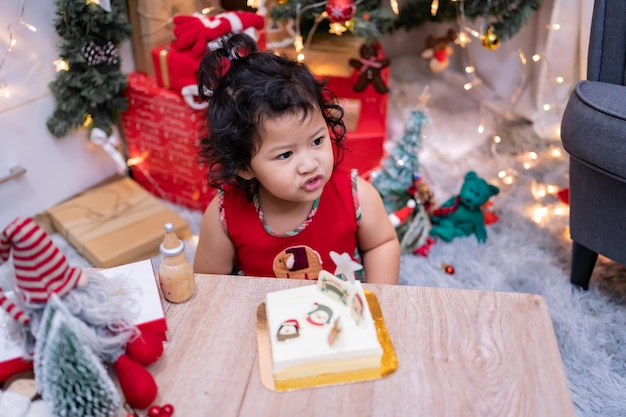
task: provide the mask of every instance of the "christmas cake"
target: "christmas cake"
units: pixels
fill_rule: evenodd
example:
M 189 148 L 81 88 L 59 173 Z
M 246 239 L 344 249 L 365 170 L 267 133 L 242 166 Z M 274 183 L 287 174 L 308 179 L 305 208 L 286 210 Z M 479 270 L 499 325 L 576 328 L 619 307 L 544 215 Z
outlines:
M 377 335 L 377 330 L 360 282 L 352 280 L 346 280 L 321 270 L 317 284 L 268 293 L 266 299 L 266 315 L 270 340 L 273 376 L 276 390 L 302 388 L 341 382 L 350 382 L 374 379 L 381 377 L 381 360 L 383 351 Z

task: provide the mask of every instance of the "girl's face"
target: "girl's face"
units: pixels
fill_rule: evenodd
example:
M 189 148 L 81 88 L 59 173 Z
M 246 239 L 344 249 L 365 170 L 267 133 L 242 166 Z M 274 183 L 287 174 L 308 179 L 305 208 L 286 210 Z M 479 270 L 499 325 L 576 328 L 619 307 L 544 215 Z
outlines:
M 239 173 L 242 178 L 249 179 L 256 178 L 260 186 L 261 195 L 280 201 L 295 203 L 311 202 L 320 197 L 323 189 L 332 174 L 334 162 L 333 148 L 327 125 L 320 110 L 309 112 L 308 118 L 302 120 L 301 114 L 287 115 L 277 119 L 269 119 L 264 122 L 260 130 L 261 138 L 261 146 L 250 162 L 250 168 Z

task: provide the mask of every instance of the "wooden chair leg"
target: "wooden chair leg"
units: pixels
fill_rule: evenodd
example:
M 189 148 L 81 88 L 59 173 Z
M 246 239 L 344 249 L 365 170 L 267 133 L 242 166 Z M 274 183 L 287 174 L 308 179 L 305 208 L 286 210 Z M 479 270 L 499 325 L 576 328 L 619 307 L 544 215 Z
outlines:
M 571 283 L 580 287 L 585 290 L 588 290 L 590 280 L 598 255 L 597 253 L 576 242 L 573 242 L 572 247 L 571 272 L 570 279 Z

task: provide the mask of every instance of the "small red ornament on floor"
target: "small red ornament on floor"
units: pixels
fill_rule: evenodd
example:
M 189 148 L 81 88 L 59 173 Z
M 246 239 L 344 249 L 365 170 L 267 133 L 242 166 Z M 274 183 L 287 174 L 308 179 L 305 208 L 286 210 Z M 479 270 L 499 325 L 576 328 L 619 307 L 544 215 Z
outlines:
M 454 267 L 445 263 L 442 263 L 442 270 L 446 273 L 450 275 L 454 275 L 455 271 Z
M 170 417 L 173 415 L 174 411 L 174 407 L 170 404 L 166 404 L 161 407 L 161 406 L 154 405 L 156 406 L 151 406 L 148 411 L 148 417 Z
M 481 207 L 482 211 L 483 209 L 484 221 L 485 225 L 493 224 L 499 220 L 499 217 L 495 213 L 493 207 L 493 202 L 490 200 L 482 206 Z
M 434 244 L 435 242 L 432 238 L 428 237 L 425 244 L 421 246 L 413 251 L 413 254 L 418 255 L 425 257 L 427 257 L 429 253 L 431 248 Z
M 564 188 L 559 190 L 556 194 L 560 201 L 564 203 L 565 204 L 569 205 L 569 186 L 568 188 Z

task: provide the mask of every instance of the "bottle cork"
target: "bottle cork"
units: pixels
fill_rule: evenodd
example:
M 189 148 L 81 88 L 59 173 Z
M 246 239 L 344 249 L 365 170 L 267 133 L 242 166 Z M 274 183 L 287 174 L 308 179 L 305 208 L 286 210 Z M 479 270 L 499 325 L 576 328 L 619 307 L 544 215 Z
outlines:
M 195 279 L 192 266 L 186 257 L 184 251 L 185 246 L 183 241 L 179 239 L 175 232 L 174 226 L 170 221 L 164 225 L 165 234 L 164 239 L 159 248 L 162 256 L 162 261 L 159 270 L 159 280 L 163 295 L 166 300 L 175 303 L 180 303 L 188 300 L 192 296 L 195 289 Z

